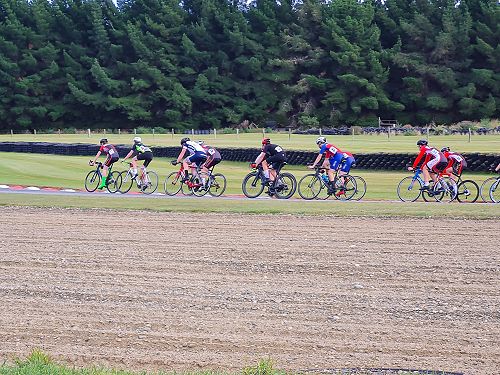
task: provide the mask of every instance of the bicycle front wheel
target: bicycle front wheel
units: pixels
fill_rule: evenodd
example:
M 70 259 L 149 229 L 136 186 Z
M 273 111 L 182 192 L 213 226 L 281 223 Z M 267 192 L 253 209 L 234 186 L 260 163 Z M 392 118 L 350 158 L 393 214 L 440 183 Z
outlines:
M 409 176 L 402 179 L 399 183 L 397 189 L 397 194 L 400 200 L 404 202 L 413 202 L 417 200 L 420 196 L 422 191 L 421 190 L 422 186 L 420 181 L 416 179 L 415 180 L 413 176 Z
M 366 182 L 362 177 L 358 176 L 351 176 L 355 179 L 356 185 L 356 191 L 353 197 L 351 198 L 354 200 L 358 200 L 358 201 L 362 199 L 366 193 Z
M 225 176 L 221 174 L 217 173 L 210 176 L 209 190 L 209 194 L 215 197 L 217 197 L 221 196 L 224 192 L 226 188 L 226 184 L 227 184 Z
M 469 180 L 464 180 L 458 185 L 457 190 L 457 201 L 464 203 L 475 203 L 479 195 L 479 188 L 476 182 Z
M 143 193 L 148 195 L 154 193 L 157 189 L 158 185 L 158 181 L 159 179 L 157 173 L 153 171 L 147 171 L 145 176 L 143 176 L 141 187 L 141 190 Z
M 280 173 L 277 177 L 277 179 L 274 184 L 276 197 L 280 199 L 288 199 L 293 196 L 295 192 L 297 187 L 297 183 L 295 178 L 292 174 L 284 172 L 286 173 Z
M 311 200 L 316 198 L 320 192 L 322 188 L 322 183 L 319 177 L 315 174 L 307 174 L 300 179 L 298 185 L 298 192 L 301 197 L 306 200 Z
M 122 184 L 121 173 L 117 171 L 113 171 L 108 177 L 107 182 L 107 189 L 110 193 L 114 193 L 118 192 Z
M 500 201 L 500 180 L 498 177 L 496 180 L 491 186 L 489 190 L 489 195 L 491 200 L 495 203 L 499 203 Z
M 85 181 L 85 189 L 89 192 L 94 192 L 97 188 L 99 186 L 100 180 L 100 176 L 98 172 L 94 170 L 95 171 L 90 171 L 87 175 Z
M 171 172 L 166 178 L 164 184 L 164 190 L 166 195 L 173 196 L 177 194 L 181 189 L 181 185 L 183 184 L 181 179 L 181 175 L 177 172 Z
M 261 180 L 258 176 L 256 171 L 252 171 L 243 179 L 242 186 L 242 190 L 245 196 L 249 198 L 256 198 L 261 194 L 264 189 L 264 185 L 263 185 Z
M 489 193 L 490 189 L 497 180 L 497 178 L 495 177 L 491 177 L 489 178 L 483 182 L 480 188 L 480 194 L 481 198 L 484 202 L 488 202 L 491 198 Z
M 128 171 L 122 171 L 120 174 L 121 185 L 119 189 L 119 192 L 123 194 L 127 193 L 131 188 L 133 184 L 132 174 Z

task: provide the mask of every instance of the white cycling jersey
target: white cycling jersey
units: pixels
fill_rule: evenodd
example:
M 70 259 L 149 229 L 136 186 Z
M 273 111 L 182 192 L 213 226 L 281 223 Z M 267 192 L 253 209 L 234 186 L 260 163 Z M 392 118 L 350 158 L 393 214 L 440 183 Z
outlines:
M 206 153 L 203 147 L 196 142 L 190 141 L 186 141 L 183 147 L 187 149 L 189 151 L 190 155 L 192 155 L 198 152 L 200 152 L 206 155 Z

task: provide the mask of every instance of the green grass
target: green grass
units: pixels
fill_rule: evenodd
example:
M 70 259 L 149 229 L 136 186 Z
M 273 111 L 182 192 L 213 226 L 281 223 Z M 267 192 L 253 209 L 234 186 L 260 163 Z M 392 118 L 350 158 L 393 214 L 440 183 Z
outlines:
M 379 152 L 392 153 L 417 153 L 416 140 L 426 137 L 420 136 L 393 136 L 389 138 L 385 135 L 358 135 L 354 136 L 326 136 L 328 141 L 333 143 L 343 150 L 355 153 L 375 153 Z M 495 135 L 473 135 L 470 144 L 466 135 L 430 136 L 430 144 L 438 148 L 449 146 L 453 151 L 461 152 L 500 153 L 500 134 Z M 79 143 L 90 143 L 97 144 L 104 134 L 93 133 L 90 138 L 85 134 L 65 134 L 61 135 L 53 134 L 40 134 L 34 135 L 26 134 L 0 135 L 0 142 L 21 141 L 44 142 Z M 238 136 L 234 134 L 217 134 L 216 139 L 213 134 L 204 136 L 198 135 L 191 136 L 194 140 L 203 139 L 208 143 L 216 147 L 254 148 L 259 147 L 262 137 L 262 133 L 243 133 Z M 269 133 L 268 135 L 273 142 L 282 145 L 285 149 L 317 151 L 315 141 L 318 135 L 291 135 L 290 139 L 287 133 Z M 186 135 L 158 134 L 154 136 L 150 134 L 141 134 L 144 143 L 153 146 L 179 146 L 179 140 Z M 109 134 L 106 136 L 112 144 L 130 144 L 134 134 Z

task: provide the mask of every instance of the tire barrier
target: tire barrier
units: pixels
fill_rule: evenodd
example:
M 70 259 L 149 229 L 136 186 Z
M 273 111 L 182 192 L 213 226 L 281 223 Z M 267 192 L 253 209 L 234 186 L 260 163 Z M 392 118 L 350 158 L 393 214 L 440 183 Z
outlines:
M 94 156 L 97 152 L 100 146 L 91 144 L 70 144 L 35 142 L 0 142 L 0 152 L 36 153 L 75 156 Z M 403 170 L 407 164 L 412 163 L 418 153 L 406 154 L 385 153 L 369 154 L 360 153 L 354 155 L 356 159 L 356 164 L 358 168 L 373 170 Z M 468 164 L 467 170 L 471 171 L 484 172 L 489 171 L 497 165 L 500 160 L 500 154 L 469 153 L 464 155 Z M 222 148 L 218 149 L 222 156 L 223 160 L 245 162 L 253 162 L 260 152 L 258 148 Z M 292 165 L 306 165 L 314 161 L 318 152 L 289 150 L 291 151 L 287 151 L 288 163 Z M 155 157 L 176 158 L 180 152 L 180 147 L 151 147 Z M 121 156 L 125 156 L 130 149 L 130 145 L 115 145 Z

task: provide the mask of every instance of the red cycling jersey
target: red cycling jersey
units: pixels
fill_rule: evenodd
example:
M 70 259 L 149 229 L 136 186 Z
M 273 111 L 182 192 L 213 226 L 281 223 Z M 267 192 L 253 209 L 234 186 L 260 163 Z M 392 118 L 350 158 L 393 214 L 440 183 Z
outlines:
M 444 156 L 448 159 L 448 163 L 445 169 L 446 170 L 451 167 L 453 167 L 454 173 L 458 175 L 460 175 L 463 169 L 463 168 L 467 167 L 467 164 L 465 158 L 461 155 L 457 153 L 451 152 L 447 151 L 449 152 L 444 152 Z
M 421 147 L 419 155 L 418 155 L 413 164 L 413 168 L 415 169 L 419 164 L 425 154 L 425 158 L 423 164 L 422 162 L 422 167 L 426 165 L 431 160 L 437 159 L 438 163 L 442 162 L 446 164 L 447 160 L 443 154 L 443 153 L 432 147 L 426 145 L 426 146 Z
M 340 153 L 342 154 L 343 153 L 340 149 L 333 145 L 328 143 L 329 144 L 324 144 L 321 148 L 319 153 L 321 154 L 325 154 L 325 158 L 328 159 L 334 156 L 335 154 Z

